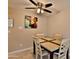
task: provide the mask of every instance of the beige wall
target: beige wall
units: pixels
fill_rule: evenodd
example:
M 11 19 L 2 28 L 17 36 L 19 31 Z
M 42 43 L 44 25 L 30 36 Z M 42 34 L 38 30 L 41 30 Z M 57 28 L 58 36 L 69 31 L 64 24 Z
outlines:
M 53 34 L 58 33 L 62 33 L 65 37 L 69 37 L 69 32 L 70 26 L 69 28 L 70 25 L 69 20 L 70 22 L 69 16 L 70 18 L 69 13 L 69 9 L 67 8 L 65 9 L 63 9 L 59 14 L 55 15 L 52 17 L 50 17 L 50 20 L 48 22 L 48 34 L 49 36 L 53 36 Z
M 8 46 L 9 44 L 9 52 L 13 51 L 27 48 L 32 47 L 32 39 L 33 41 L 32 36 L 36 33 L 42 33 L 47 34 L 47 26 L 46 28 L 47 24 L 47 20 L 46 19 L 47 17 L 42 16 L 44 15 L 40 16 L 42 15 L 39 16 L 35 14 L 31 14 L 33 13 L 31 10 L 31 12 L 24 10 L 15 9 L 9 8 L 9 14 L 8 12 L 9 16 L 10 17 L 14 19 L 14 27 L 11 29 L 9 29 L 9 36 L 8 34 L 9 38 L 8 36 L 9 40 L 8 39 L 9 43 Z M 30 15 L 34 16 L 34 15 L 38 17 L 39 19 L 38 24 L 38 28 L 36 29 L 25 29 L 24 26 L 24 17 L 25 15 L 29 15 L 32 16 Z
M 55 15 L 44 13 L 46 14 L 40 15 L 39 16 L 34 13 L 36 11 L 29 10 L 31 11 L 22 9 L 9 8 L 9 16 L 14 19 L 14 27 L 13 28 L 8 31 L 10 31 L 9 34 L 9 41 L 8 39 L 9 43 L 8 46 L 9 44 L 9 52 L 13 51 L 27 48 L 32 47 L 32 39 L 33 41 L 32 36 L 36 33 L 45 33 L 47 35 L 51 36 L 55 33 L 61 32 L 62 33 L 66 36 L 69 37 L 69 20 L 70 22 L 69 15 L 69 5 L 68 4 L 69 0 L 54 0 L 56 1 L 55 6 L 56 9 L 57 7 L 60 11 L 61 12 Z M 37 29 L 25 29 L 24 26 L 24 17 L 25 15 L 29 15 L 32 16 L 30 15 L 34 16 L 34 15 L 38 17 L 39 18 L 38 27 Z M 19 29 L 20 28 L 22 29 Z

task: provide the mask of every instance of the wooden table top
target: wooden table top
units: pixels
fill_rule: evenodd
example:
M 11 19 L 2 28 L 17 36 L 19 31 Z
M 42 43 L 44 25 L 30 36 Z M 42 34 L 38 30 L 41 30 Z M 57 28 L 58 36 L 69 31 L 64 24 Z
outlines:
M 60 45 L 61 44 L 61 40 L 57 39 L 55 39 L 48 37 L 44 37 L 46 38 L 40 38 L 43 40 L 50 41 L 48 42 L 54 43 Z
M 50 42 L 43 42 L 45 43 L 41 43 L 41 46 L 52 52 L 58 49 L 59 49 L 60 46 Z
M 38 39 L 38 38 L 40 39 L 39 40 L 40 43 L 45 42 L 45 40 L 41 39 L 39 37 L 37 37 L 33 36 L 34 39 Z
M 40 44 L 41 43 L 45 42 L 45 40 L 39 39 Z
M 61 44 L 61 40 L 60 40 L 57 39 L 50 42 L 55 43 L 60 45 Z
M 41 38 L 41 39 L 49 41 L 53 41 L 54 39 L 50 37 L 45 37 Z
M 52 52 L 59 49 L 60 45 L 62 40 L 50 38 L 51 37 L 44 37 L 38 38 L 40 37 L 36 38 L 38 37 L 32 37 L 35 38 L 39 39 L 39 41 L 41 44 L 41 46 L 51 52 Z
M 40 37 L 42 38 L 36 37 L 32 37 L 35 39 L 39 39 L 39 43 L 40 42 L 42 47 L 43 47 L 51 52 L 55 51 L 55 50 L 59 49 L 61 41 L 59 40 L 54 39 L 49 37 Z
M 50 37 L 41 37 L 39 40 L 40 43 L 46 41 L 53 43 L 55 43 L 59 45 L 60 45 L 61 41 L 62 40 L 56 39 L 54 39 Z M 32 38 L 38 38 L 40 37 L 35 37 L 35 36 Z

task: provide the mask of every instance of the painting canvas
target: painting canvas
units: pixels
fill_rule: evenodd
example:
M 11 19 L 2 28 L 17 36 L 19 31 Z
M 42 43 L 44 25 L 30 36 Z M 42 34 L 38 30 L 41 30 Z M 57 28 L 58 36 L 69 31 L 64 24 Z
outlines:
M 24 25 L 25 28 L 37 28 L 38 18 L 36 17 L 29 16 L 25 16 Z
M 13 19 L 12 18 L 8 18 L 8 28 L 12 28 L 13 26 Z

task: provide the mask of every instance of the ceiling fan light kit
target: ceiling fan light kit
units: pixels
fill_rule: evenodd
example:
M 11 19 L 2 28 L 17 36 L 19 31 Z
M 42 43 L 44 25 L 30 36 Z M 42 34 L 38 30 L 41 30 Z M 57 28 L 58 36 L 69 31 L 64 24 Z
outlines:
M 42 11 L 41 9 L 41 13 L 44 13 L 43 9 Z
M 37 14 L 44 13 L 44 11 L 38 8 L 37 10 Z
M 41 11 L 40 9 L 37 9 L 37 12 L 38 14 L 42 12 Z

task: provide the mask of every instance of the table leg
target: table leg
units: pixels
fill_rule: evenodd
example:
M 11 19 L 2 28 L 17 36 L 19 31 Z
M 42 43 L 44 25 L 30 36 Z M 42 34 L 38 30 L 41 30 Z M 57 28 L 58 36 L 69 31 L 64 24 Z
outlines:
M 33 53 L 35 56 L 35 43 L 33 41 Z
M 59 49 L 56 50 L 52 52 L 50 52 L 50 59 L 54 59 L 53 56 L 54 52 L 59 52 Z
M 51 52 L 50 55 L 50 59 L 53 59 L 53 52 Z
M 66 54 L 67 59 L 71 58 L 69 56 L 69 48 L 67 51 L 67 56 Z

